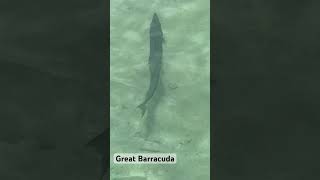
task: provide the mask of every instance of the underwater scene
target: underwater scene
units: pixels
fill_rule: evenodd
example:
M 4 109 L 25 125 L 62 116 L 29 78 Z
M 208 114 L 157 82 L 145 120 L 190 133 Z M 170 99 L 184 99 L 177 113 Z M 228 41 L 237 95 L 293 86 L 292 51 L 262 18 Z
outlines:
M 210 180 L 210 175 L 210 0 L 200 0 L 196 1 L 188 0 L 111 0 L 110 5 L 110 149 L 110 172 L 111 180 Z M 176 153 L 176 164 L 115 164 L 112 157 L 116 153 Z

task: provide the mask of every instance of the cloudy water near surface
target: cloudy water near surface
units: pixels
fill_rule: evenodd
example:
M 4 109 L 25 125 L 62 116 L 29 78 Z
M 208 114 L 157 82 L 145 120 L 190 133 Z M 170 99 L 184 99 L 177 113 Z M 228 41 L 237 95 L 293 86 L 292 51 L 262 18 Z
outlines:
M 110 54 L 111 58 L 110 67 L 110 106 L 111 152 L 110 156 L 111 180 L 180 180 L 194 179 L 209 180 L 210 158 L 209 152 L 210 132 L 210 24 L 210 0 L 204 0 L 193 1 L 189 0 L 125 0 L 111 0 L 110 19 Z M 148 60 L 149 56 L 149 33 L 150 25 L 154 12 L 159 17 L 165 41 L 163 45 L 163 52 L 160 82 L 154 95 L 148 104 L 146 114 L 142 118 L 140 110 L 136 107 L 142 103 L 149 87 L 150 75 Z M 113 163 L 113 153 L 177 153 L 177 164 L 145 165 L 121 165 Z

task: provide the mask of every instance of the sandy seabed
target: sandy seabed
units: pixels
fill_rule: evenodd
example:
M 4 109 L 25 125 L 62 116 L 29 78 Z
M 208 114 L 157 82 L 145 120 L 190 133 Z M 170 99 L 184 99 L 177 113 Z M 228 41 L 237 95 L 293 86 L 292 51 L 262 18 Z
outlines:
M 110 97 L 111 127 L 111 180 L 179 180 L 194 179 L 209 180 L 210 158 L 209 152 L 210 132 L 210 29 L 210 9 L 209 0 L 200 0 L 196 1 L 188 0 L 132 0 L 128 1 L 120 0 L 111 0 L 111 20 L 110 24 L 111 40 L 111 93 Z M 136 108 L 143 100 L 149 84 L 148 58 L 149 54 L 149 27 L 153 13 L 157 13 L 161 22 L 165 40 L 163 52 L 163 63 L 161 75 L 162 92 L 152 110 L 152 119 L 148 116 L 142 118 L 140 111 Z M 177 153 L 177 165 L 119 165 L 113 164 L 113 153 L 134 153 L 136 152 L 153 153 Z M 146 137 L 145 130 L 152 127 Z

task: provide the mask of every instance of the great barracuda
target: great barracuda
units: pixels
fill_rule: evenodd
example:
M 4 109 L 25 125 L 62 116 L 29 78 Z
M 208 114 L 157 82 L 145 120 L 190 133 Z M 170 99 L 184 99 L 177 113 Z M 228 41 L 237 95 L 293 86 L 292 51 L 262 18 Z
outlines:
M 149 63 L 150 77 L 149 88 L 146 94 L 145 99 L 138 107 L 139 108 L 140 108 L 142 112 L 142 116 L 144 115 L 146 111 L 147 106 L 146 108 L 147 103 L 151 100 L 157 89 L 160 79 L 160 72 L 161 68 L 162 60 L 163 47 L 162 46 L 164 42 L 163 34 L 160 22 L 158 17 L 156 13 L 154 13 L 151 24 L 150 25 L 150 33 L 149 31 L 150 39 L 150 46 Z

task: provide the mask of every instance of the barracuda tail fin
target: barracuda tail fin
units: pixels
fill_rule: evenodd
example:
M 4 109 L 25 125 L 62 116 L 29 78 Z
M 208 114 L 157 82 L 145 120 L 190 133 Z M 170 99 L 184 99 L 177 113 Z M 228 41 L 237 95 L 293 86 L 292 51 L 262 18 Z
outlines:
M 146 111 L 146 105 L 147 104 L 143 103 L 137 106 L 141 111 L 142 113 L 141 117 L 142 116 L 143 117 Z

